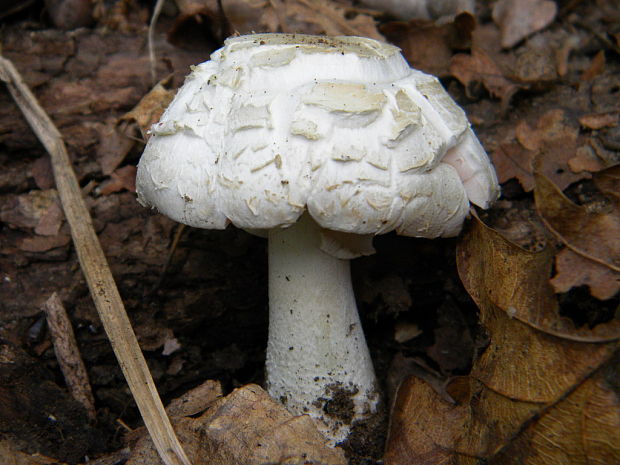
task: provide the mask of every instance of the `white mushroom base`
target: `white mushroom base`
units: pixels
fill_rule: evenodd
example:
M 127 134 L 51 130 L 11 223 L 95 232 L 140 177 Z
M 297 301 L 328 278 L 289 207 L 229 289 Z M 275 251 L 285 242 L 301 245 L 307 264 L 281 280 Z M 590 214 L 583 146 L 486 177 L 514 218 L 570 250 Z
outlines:
M 295 225 L 286 229 L 272 229 L 269 233 L 269 297 L 270 303 L 269 338 L 266 363 L 267 387 L 271 396 L 279 400 L 294 414 L 307 414 L 314 418 L 319 429 L 333 445 L 346 440 L 354 422 L 370 418 L 378 410 L 379 398 L 374 371 L 359 318 L 351 282 L 349 261 L 335 258 L 320 250 L 320 228 L 306 213 Z

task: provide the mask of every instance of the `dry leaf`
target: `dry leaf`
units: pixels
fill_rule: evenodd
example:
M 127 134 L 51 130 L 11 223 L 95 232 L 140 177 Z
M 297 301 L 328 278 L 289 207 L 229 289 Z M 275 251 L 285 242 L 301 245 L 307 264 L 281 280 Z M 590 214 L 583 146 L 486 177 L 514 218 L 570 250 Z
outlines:
M 384 461 L 385 465 L 408 465 L 421 462 L 426 465 L 471 465 L 482 462 L 491 465 L 548 465 L 588 465 L 592 463 L 611 464 L 620 461 L 620 409 L 614 387 L 617 383 L 618 360 L 606 365 L 593 376 L 578 384 L 575 390 L 547 405 L 527 402 L 516 402 L 499 395 L 472 378 L 459 378 L 446 388 L 460 401 L 456 405 L 447 402 L 423 380 L 413 377 L 403 384 L 395 404 L 394 413 Z
M 135 121 L 138 125 L 142 134 L 145 139 L 147 138 L 147 133 L 151 126 L 159 120 L 164 111 L 172 100 L 176 92 L 164 88 L 161 82 L 155 85 L 140 101 L 134 108 L 123 116 L 120 120 L 129 121 Z M 127 138 L 121 135 L 121 137 Z
M 447 378 L 439 373 L 428 365 L 425 360 L 420 357 L 406 357 L 401 353 L 397 353 L 393 358 L 387 373 L 386 380 L 387 393 L 389 401 L 389 405 L 393 407 L 395 398 L 402 383 L 412 376 L 414 376 L 428 383 L 446 402 L 453 404 L 455 401 L 446 390 Z M 394 417 L 394 412 L 390 415 Z
M 595 174 L 593 178 L 595 184 L 600 191 L 611 199 L 614 203 L 618 203 L 620 200 L 620 164 Z
M 413 19 L 436 20 L 439 22 L 449 19 L 462 12 L 473 12 L 475 9 L 475 0 L 359 0 L 364 5 L 373 8 L 398 19 L 405 20 Z
M 148 320 L 141 324 L 134 324 L 134 330 L 139 341 L 141 349 L 147 351 L 153 351 L 163 347 L 166 341 L 174 337 L 174 334 L 171 328 L 165 326 L 157 321 Z
M 481 321 L 490 335 L 490 344 L 475 363 L 470 376 L 456 379 L 445 388 L 456 403 L 449 402 L 424 381 L 413 377 L 402 385 L 395 404 L 384 462 L 388 465 L 431 464 L 470 464 L 483 462 L 495 465 L 510 463 L 544 463 L 540 461 L 527 462 L 529 458 L 545 454 L 545 464 L 577 463 L 585 465 L 600 457 L 616 457 L 619 451 L 613 445 L 618 436 L 617 420 L 618 400 L 598 387 L 579 397 L 584 386 L 589 390 L 587 379 L 606 366 L 617 350 L 620 328 L 618 321 L 602 324 L 592 329 L 575 328 L 572 321 L 558 315 L 556 302 L 547 280 L 551 267 L 552 251 L 528 252 L 512 244 L 475 217 L 457 249 L 458 270 L 464 285 L 479 307 Z M 574 445 L 572 449 L 548 448 L 555 442 L 544 435 L 546 424 L 560 424 Z M 613 414 L 607 414 L 601 422 L 582 427 L 584 418 L 593 418 L 604 408 L 616 409 Z M 592 440 L 600 432 L 606 445 L 597 450 L 590 450 L 595 443 L 578 439 L 585 432 Z M 522 460 L 509 461 L 504 453 L 510 450 Z M 564 413 L 563 422 L 556 422 L 554 415 Z M 585 407 L 568 410 L 570 406 L 580 402 Z M 531 428 L 538 428 L 538 434 L 528 434 Z
M 462 50 L 468 47 L 471 42 L 471 34 L 476 25 L 475 19 L 470 13 L 462 13 L 451 22 L 439 25 L 432 21 L 418 20 L 412 20 L 408 22 L 391 22 L 381 26 L 381 31 L 389 41 L 401 48 L 404 56 L 412 67 L 440 77 L 444 77 L 449 75 L 450 62 L 455 50 Z
M 48 156 L 43 156 L 36 159 L 32 164 L 31 174 L 38 188 L 42 190 L 50 189 L 54 187 L 55 183 L 52 171 L 50 160 Z
M 188 17 L 201 14 L 205 14 L 209 16 L 214 15 L 217 10 L 217 0 L 175 0 L 175 3 L 178 9 L 178 15 L 181 17 Z
M 53 202 L 46 210 L 40 218 L 38 223 L 34 230 L 37 235 L 54 236 L 58 234 L 64 218 L 64 214 L 61 207 L 58 202 Z
M 267 393 L 256 385 L 249 385 L 237 389 L 227 396 L 219 399 L 210 404 L 206 412 L 197 418 L 180 418 L 175 423 L 175 428 L 193 465 L 204 465 L 315 464 L 346 465 L 344 454 L 340 448 L 330 448 L 309 417 L 305 415 L 294 417 L 280 404 L 271 399 Z M 155 465 L 161 463 L 148 436 L 141 438 L 133 449 L 127 465 Z
M 163 347 L 162 351 L 162 355 L 167 356 L 171 355 L 182 348 L 182 346 L 178 339 L 174 337 L 171 338 L 166 340 Z
M 174 23 L 167 33 L 167 38 L 169 42 L 179 48 L 185 49 L 204 50 L 212 50 L 218 48 L 214 38 L 222 38 L 232 35 L 232 31 L 228 30 L 226 26 L 226 19 L 221 16 L 217 0 L 174 0 L 178 10 Z M 208 32 L 204 31 L 208 28 Z
M 503 184 L 513 178 L 517 179 L 519 183 L 525 191 L 530 191 L 534 188 L 533 174 L 533 164 L 535 157 L 535 152 L 523 148 L 521 144 L 514 142 L 503 142 L 498 147 L 491 155 L 492 161 L 497 173 L 499 182 Z
M 111 174 L 123 161 L 134 145 L 135 140 L 125 135 L 117 128 L 116 124 L 110 123 L 102 125 L 98 128 L 99 138 L 99 144 L 97 145 L 96 154 L 97 160 L 101 168 L 102 173 L 107 176 Z
M 207 381 L 185 393 L 180 397 L 173 400 L 166 408 L 166 412 L 173 417 L 192 416 L 204 411 L 215 401 L 223 396 L 222 387 L 220 381 L 207 380 Z
M 571 54 L 580 44 L 579 38 L 575 35 L 572 35 L 566 38 L 565 38 L 561 46 L 556 50 L 555 55 L 556 66 L 557 72 L 560 77 L 565 77 L 569 70 L 569 58 Z
M 580 173 L 584 171 L 590 172 L 592 173 L 600 171 L 606 168 L 606 164 L 597 156 L 595 150 L 588 145 L 577 148 L 575 156 L 568 160 L 568 166 L 573 173 Z
M 60 461 L 38 454 L 29 454 L 19 451 L 14 444 L 7 440 L 2 440 L 0 443 L 0 458 L 2 458 L 2 465 L 63 465 Z
M 539 146 L 532 149 L 534 150 L 539 150 L 544 142 L 548 142 L 559 141 L 563 143 L 568 142 L 574 142 L 577 138 L 578 130 L 566 124 L 565 119 L 564 111 L 560 109 L 554 109 L 543 114 L 538 120 L 536 128 L 537 141 Z M 524 140 L 520 139 L 518 140 L 524 145 Z
M 221 3 L 224 14 L 232 29 L 240 34 L 246 34 L 254 32 L 258 33 L 263 32 L 278 32 L 279 28 L 279 19 L 275 9 L 271 6 L 269 1 L 235 0 L 228 0 Z
M 256 32 L 275 32 L 298 33 L 333 35 L 352 35 L 368 37 L 383 40 L 382 36 L 377 29 L 374 18 L 362 10 L 326 0 L 274 0 L 266 1 L 244 0 L 231 0 L 223 3 L 224 12 L 233 29 L 241 34 Z
M 490 459 L 494 452 L 518 432 L 519 426 L 535 415 L 540 409 L 539 404 L 512 401 L 488 389 L 481 383 L 472 378 L 457 378 L 454 386 L 448 385 L 447 389 L 453 397 L 459 398 L 459 402 L 453 403 L 447 401 L 426 382 L 415 377 L 411 377 L 401 386 L 394 407 L 384 460 L 385 465 L 409 465 L 417 463 L 428 465 L 455 465 L 480 463 L 481 459 Z
M 529 43 L 519 51 L 516 61 L 513 67 L 513 72 L 514 78 L 520 82 L 529 84 L 533 89 L 540 90 L 546 89 L 551 83 L 557 79 L 558 75 L 556 68 L 556 62 L 554 53 L 547 44 L 542 46 L 538 44 Z
M 526 198 L 525 199 L 512 201 L 506 200 L 500 200 L 494 204 L 493 217 L 493 229 L 509 241 L 527 250 L 534 252 L 540 252 L 546 247 L 549 241 L 548 233 L 536 213 L 532 199 Z
M 620 337 L 620 321 L 614 321 L 591 328 L 577 328 L 570 318 L 561 317 L 558 313 L 558 304 L 553 290 L 548 281 L 551 275 L 554 253 L 549 247 L 540 251 L 530 252 L 512 243 L 474 216 L 470 229 L 464 234 L 457 250 L 457 262 L 460 277 L 465 287 L 479 307 L 487 301 L 506 312 L 513 318 L 539 331 L 567 340 L 587 342 L 599 342 L 612 341 Z
M 521 145 L 524 148 L 531 151 L 537 151 L 540 147 L 542 143 L 542 137 L 545 132 L 535 129 L 531 128 L 525 121 L 520 121 L 515 128 L 515 136 L 517 140 Z
M 620 117 L 620 114 L 617 112 L 607 112 L 609 113 L 587 114 L 582 116 L 578 118 L 580 124 L 584 127 L 595 130 L 601 129 L 607 127 L 613 127 L 618 125 Z
M 594 57 L 591 61 L 590 65 L 584 72 L 580 78 L 585 81 L 589 81 L 593 79 L 604 71 L 605 63 L 605 55 L 603 50 L 600 50 Z
M 535 202 L 538 213 L 549 230 L 571 250 L 616 272 L 620 272 L 620 211 L 616 208 L 610 211 L 590 212 L 584 207 L 575 204 L 562 194 L 561 190 L 542 174 L 536 174 Z
M 494 5 L 493 12 L 493 20 L 500 27 L 502 35 L 501 45 L 505 48 L 512 47 L 531 34 L 541 30 L 549 25 L 555 18 L 557 11 L 557 6 L 554 1 L 546 0 L 500 0 Z
M 399 321 L 395 324 L 394 331 L 394 340 L 399 343 L 404 343 L 413 339 L 417 337 L 424 332 L 414 323 L 409 322 L 405 321 Z
M 555 275 L 550 282 L 556 293 L 563 293 L 568 292 L 571 288 L 586 285 L 589 287 L 591 295 L 600 300 L 605 300 L 611 298 L 620 291 L 620 273 L 615 272 L 610 269 L 580 255 L 567 248 L 558 253 L 555 258 Z
M 509 445 L 497 455 L 490 465 L 537 465 L 542 463 L 552 465 L 569 464 L 573 465 L 608 464 L 620 463 L 620 410 L 616 389 L 620 367 L 617 358 L 570 393 L 567 398 L 562 400 L 547 410 L 541 418 L 530 425 Z
M 607 327 L 605 331 L 611 333 L 607 339 L 612 339 L 606 344 L 598 342 L 607 338 L 599 336 L 588 328 L 579 328 L 583 336 L 581 341 L 577 341 L 573 333 L 565 337 L 559 332 L 542 331 L 529 321 L 522 321 L 516 313 L 514 318 L 510 309 L 506 311 L 495 306 L 490 300 L 481 305 L 481 322 L 490 333 L 491 343 L 476 363 L 470 375 L 496 393 L 515 401 L 542 403 L 552 403 L 558 400 L 577 385 L 584 377 L 606 361 L 617 347 L 617 340 L 620 336 L 618 321 L 598 325 L 597 327 Z M 556 312 L 555 319 L 568 319 L 561 317 Z M 582 341 L 589 338 L 589 342 Z
M 36 228 L 44 217 L 47 215 L 50 209 L 57 208 L 58 202 L 58 196 L 55 189 L 47 190 L 32 190 L 26 194 L 16 195 L 9 194 L 3 197 L 0 203 L 0 221 L 4 222 L 15 228 L 27 229 Z
M 26 252 L 35 252 L 33 253 L 45 252 L 52 249 L 68 245 L 71 241 L 71 237 L 67 234 L 60 234 L 53 236 L 36 236 L 24 239 L 19 245 L 19 249 Z
M 53 24 L 56 28 L 68 30 L 73 30 L 90 26 L 93 22 L 93 8 L 94 4 L 89 0 L 46 0 L 45 3 L 47 12 Z
M 136 189 L 135 182 L 137 167 L 132 165 L 128 165 L 114 171 L 108 180 L 104 181 L 97 189 L 97 193 L 101 195 L 108 195 L 115 192 L 119 192 L 123 190 L 126 190 L 130 192 L 135 192 Z
M 534 168 L 543 173 L 563 189 L 574 182 L 591 176 L 588 172 L 575 173 L 570 168 L 569 162 L 576 156 L 579 143 L 579 129 L 566 123 L 564 111 L 560 109 L 554 109 L 543 114 L 537 122 L 536 127 L 532 128 L 525 121 L 521 121 L 515 128 L 515 137 L 518 143 L 513 140 L 508 140 L 501 143 L 491 156 L 501 183 L 515 177 L 526 191 L 531 191 L 534 187 Z
M 282 3 L 286 6 L 285 15 L 288 24 L 299 25 L 295 29 L 299 32 L 317 33 L 329 35 L 356 35 L 381 40 L 385 40 L 377 29 L 374 18 L 360 10 L 345 7 L 334 2 L 326 0 L 286 0 Z M 281 22 L 281 26 L 284 32 L 296 32 L 294 31 L 284 31 L 287 26 Z M 310 27 L 308 32 L 303 29 Z
M 481 48 L 473 46 L 471 55 L 461 54 L 455 55 L 452 59 L 450 67 L 450 73 L 460 81 L 464 85 L 467 90 L 471 83 L 477 82 L 481 82 L 489 92 L 493 96 L 501 99 L 503 107 L 507 106 L 513 94 L 521 87 L 505 77 L 500 68 L 486 51 Z

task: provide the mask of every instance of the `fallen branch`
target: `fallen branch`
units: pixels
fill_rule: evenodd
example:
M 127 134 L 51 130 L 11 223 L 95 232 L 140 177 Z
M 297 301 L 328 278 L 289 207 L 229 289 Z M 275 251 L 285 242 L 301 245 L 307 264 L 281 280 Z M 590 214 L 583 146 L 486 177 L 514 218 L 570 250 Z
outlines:
M 93 395 L 85 366 L 81 357 L 69 318 L 58 294 L 54 292 L 46 302 L 44 306 L 49 330 L 57 360 L 59 364 L 68 388 L 73 398 L 83 405 L 90 419 L 95 420 L 96 414 Z
M 11 94 L 34 132 L 49 153 L 59 196 L 68 222 L 79 261 L 89 287 L 90 292 L 106 332 L 140 412 L 160 456 L 166 465 L 191 465 L 171 426 L 142 353 L 95 231 L 67 152 L 62 136 L 23 80 L 11 62 L 0 55 L 0 80 L 5 82 Z

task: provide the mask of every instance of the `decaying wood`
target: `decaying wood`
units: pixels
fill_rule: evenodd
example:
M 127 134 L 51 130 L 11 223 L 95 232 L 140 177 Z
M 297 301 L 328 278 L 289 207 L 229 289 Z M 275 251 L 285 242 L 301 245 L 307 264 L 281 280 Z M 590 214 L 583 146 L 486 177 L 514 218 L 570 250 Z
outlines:
M 66 383 L 74 399 L 81 403 L 92 420 L 96 419 L 96 414 L 93 395 L 85 366 L 80 354 L 70 321 L 62 302 L 57 293 L 53 293 L 47 301 L 44 307 L 51 338 L 53 343 L 55 353 Z
M 60 132 L 40 105 L 11 62 L 0 55 L 0 79 L 5 82 L 11 94 L 33 130 L 50 155 L 55 180 L 65 215 L 69 224 L 79 261 L 101 320 L 146 426 L 165 465 L 191 465 L 171 426 L 126 312 L 106 259 L 96 234 Z

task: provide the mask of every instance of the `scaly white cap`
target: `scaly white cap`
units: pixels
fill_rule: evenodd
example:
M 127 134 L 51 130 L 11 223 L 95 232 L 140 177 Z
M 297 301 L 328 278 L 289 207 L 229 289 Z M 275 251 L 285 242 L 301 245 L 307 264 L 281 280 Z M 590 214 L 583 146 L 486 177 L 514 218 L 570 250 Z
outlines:
M 381 234 L 394 230 L 403 235 L 428 238 L 458 235 L 471 202 L 486 208 L 499 194 L 497 180 L 489 159 L 473 133 L 462 109 L 453 102 L 436 78 L 410 68 L 395 46 L 364 38 L 274 34 L 259 34 L 232 38 L 206 62 L 195 67 L 153 131 L 138 167 L 137 186 L 139 200 L 177 221 L 200 228 L 224 229 L 229 222 L 243 229 L 266 229 L 291 226 L 306 209 L 315 221 L 324 228 L 356 234 Z

